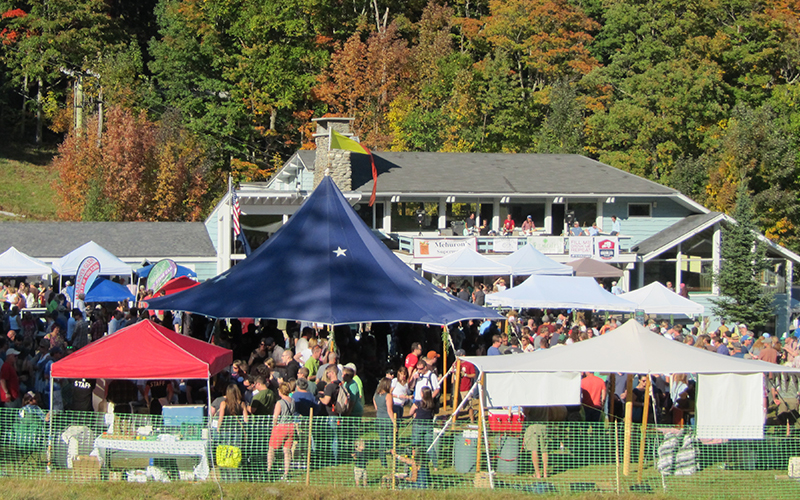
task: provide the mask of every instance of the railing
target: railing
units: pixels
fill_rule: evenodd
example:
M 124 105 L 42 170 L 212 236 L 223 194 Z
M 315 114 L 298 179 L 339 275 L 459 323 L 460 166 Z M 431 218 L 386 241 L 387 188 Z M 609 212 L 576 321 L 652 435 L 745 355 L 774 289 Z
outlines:
M 208 429 L 204 422 L 188 422 L 166 427 L 160 417 L 145 415 L 59 412 L 52 415 L 52 429 L 42 413 L 3 408 L 0 412 L 0 475 L 36 480 L 137 481 L 155 480 L 284 481 L 317 485 L 355 486 L 356 479 L 373 488 L 469 489 L 491 488 L 531 493 L 616 492 L 654 492 L 677 498 L 744 498 L 795 499 L 799 493 L 800 435 L 794 426 L 767 426 L 764 439 L 703 442 L 693 437 L 692 430 L 650 424 L 642 441 L 640 425 L 634 424 L 631 437 L 631 464 L 624 466 L 624 425 L 606 422 L 487 422 L 484 434 L 478 415 L 472 424 L 465 416 L 449 427 L 431 448 L 435 436 L 442 432 L 444 418 L 431 421 L 400 420 L 396 427 L 387 419 L 317 416 L 296 418 L 279 429 L 272 426 L 272 417 L 250 417 L 246 423 L 235 417 L 224 417 L 222 429 Z M 582 411 L 568 415 L 580 419 Z M 394 460 L 392 448 L 401 456 Z
M 530 243 L 538 250 L 547 255 L 568 255 L 573 258 L 590 257 L 597 254 L 601 249 L 600 244 L 604 243 L 611 246 L 605 250 L 610 250 L 613 255 L 618 256 L 625 253 L 629 250 L 626 243 L 629 237 L 621 236 L 570 237 L 537 235 L 527 236 L 441 236 L 434 233 L 413 234 L 393 233 L 389 236 L 398 242 L 398 250 L 420 258 L 420 244 L 434 245 L 438 242 L 446 242 L 448 246 L 447 250 L 436 256 L 445 255 L 464 246 L 475 247 L 479 253 L 511 253 Z

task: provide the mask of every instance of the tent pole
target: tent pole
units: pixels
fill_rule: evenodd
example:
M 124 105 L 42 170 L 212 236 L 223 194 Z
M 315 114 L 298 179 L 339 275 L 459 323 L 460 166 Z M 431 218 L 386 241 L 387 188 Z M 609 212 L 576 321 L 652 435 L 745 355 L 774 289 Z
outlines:
M 619 446 L 618 425 L 618 421 L 613 421 L 614 429 L 614 435 L 615 461 L 616 489 L 617 496 L 620 494 L 620 461 Z
M 445 375 L 442 382 L 443 387 L 443 391 L 442 400 L 444 413 L 447 413 L 448 403 L 448 398 L 447 400 L 448 392 L 447 375 Z M 448 344 L 446 339 L 443 339 L 443 365 L 442 372 L 446 374 L 448 370 L 447 361 Z M 446 325 L 443 325 L 442 328 L 445 335 L 449 336 L 449 332 Z
M 481 451 L 482 441 L 484 422 L 484 416 L 483 393 L 480 389 L 484 382 L 484 375 L 485 374 L 481 373 L 481 377 L 479 383 L 479 412 L 480 410 L 479 416 L 478 429 L 476 465 L 476 473 L 479 473 L 481 469 Z
M 614 401 L 616 382 L 616 374 L 612 372 L 609 375 L 609 388 L 608 393 L 612 396 L 607 398 L 609 405 L 609 414 L 613 423 L 615 415 L 615 399 Z
M 647 422 L 648 424 L 651 382 L 651 380 L 649 372 L 646 384 L 642 423 L 640 429 L 641 435 L 640 440 L 638 464 L 637 483 L 641 483 L 642 479 L 644 460 L 646 440 Z
M 395 414 L 395 418 L 393 421 L 393 438 L 392 449 L 393 453 L 392 460 L 392 490 L 396 490 L 396 483 L 397 475 L 396 477 L 397 460 L 396 456 L 397 442 L 397 417 Z
M 453 393 L 453 407 L 454 413 L 457 419 L 457 414 L 456 410 L 460 403 L 459 399 L 460 397 L 461 370 L 461 362 L 460 358 L 456 357 L 456 369 L 454 382 Z
M 493 473 L 491 463 L 491 459 L 487 428 L 484 421 L 482 429 L 484 440 L 486 445 L 485 449 L 487 464 L 487 469 L 489 476 L 490 489 L 494 489 Z M 479 389 L 479 395 L 482 407 L 485 408 L 485 400 L 484 402 L 485 395 L 484 386 L 482 383 Z M 483 410 L 481 414 L 483 417 Z
M 50 392 L 49 403 L 48 436 L 47 459 L 47 472 L 49 473 L 51 470 L 52 446 L 53 418 L 54 420 L 53 403 L 54 400 L 53 395 L 53 389 L 54 387 L 52 373 L 49 378 Z
M 208 407 L 207 411 L 208 415 L 208 422 L 207 424 L 210 429 L 211 425 L 211 416 L 210 412 L 212 400 L 211 396 L 210 375 L 207 378 L 207 389 Z
M 313 418 L 313 408 L 309 408 L 309 413 L 308 434 L 307 449 L 306 472 L 306 486 L 310 485 L 310 468 L 311 458 L 312 440 Z
M 623 447 L 623 475 L 628 476 L 630 473 L 631 443 L 632 421 L 633 391 L 633 374 L 628 374 L 626 394 L 624 425 Z

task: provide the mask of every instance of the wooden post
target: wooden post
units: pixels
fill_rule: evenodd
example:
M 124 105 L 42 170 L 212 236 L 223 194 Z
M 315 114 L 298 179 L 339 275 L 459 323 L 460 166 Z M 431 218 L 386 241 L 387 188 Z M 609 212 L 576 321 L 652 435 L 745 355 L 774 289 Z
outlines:
M 642 423 L 640 429 L 641 434 L 640 441 L 638 465 L 637 482 L 642 483 L 643 468 L 646 442 L 646 435 L 649 413 L 651 382 L 651 376 L 648 374 L 645 391 Z
M 442 382 L 442 403 L 443 413 L 447 414 L 448 404 L 447 396 L 448 394 L 448 390 L 447 377 L 445 376 Z M 447 340 L 443 340 L 443 362 L 442 373 L 447 373 L 448 369 L 447 361 L 447 357 L 448 347 Z M 449 336 L 446 325 L 443 325 L 443 332 Z
M 618 422 L 613 421 L 614 429 L 614 437 L 615 459 L 616 493 L 619 495 L 620 491 L 620 472 L 619 468 L 620 464 L 619 445 L 618 430 Z
M 311 460 L 312 438 L 312 432 L 313 412 L 313 408 L 309 408 L 309 413 L 308 435 L 307 446 L 307 454 L 306 471 L 307 469 L 306 478 L 306 485 L 308 486 L 310 483 L 310 466 Z
M 455 380 L 454 384 L 453 393 L 453 411 L 455 412 L 458 407 L 460 403 L 460 392 L 461 370 L 461 362 L 460 358 L 456 358 Z
M 396 455 L 397 433 L 397 416 L 395 413 L 395 418 L 393 421 L 393 443 L 392 448 L 393 452 L 392 461 L 392 490 L 396 489 L 396 474 L 397 460 Z
M 630 472 L 631 444 L 632 422 L 633 388 L 633 374 L 628 374 L 626 396 L 624 423 L 623 450 L 623 475 L 628 476 Z
M 480 401 L 479 410 L 479 423 L 477 445 L 476 468 L 476 473 L 479 473 L 481 468 L 481 450 L 483 430 L 485 424 L 484 419 L 484 411 L 483 398 L 479 395 L 479 403 Z M 482 374 L 479 382 L 482 386 L 484 383 L 484 374 Z M 488 443 L 485 444 L 488 446 Z

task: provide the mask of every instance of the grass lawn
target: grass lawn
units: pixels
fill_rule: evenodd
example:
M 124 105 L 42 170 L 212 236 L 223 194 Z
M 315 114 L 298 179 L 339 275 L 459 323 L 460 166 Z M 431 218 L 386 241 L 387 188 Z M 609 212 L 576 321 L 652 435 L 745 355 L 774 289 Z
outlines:
M 58 177 L 56 172 L 48 166 L 54 152 L 43 150 L 29 150 L 0 146 L 0 186 L 2 186 L 2 196 L 0 196 L 0 211 L 9 212 L 26 217 L 16 217 L 0 214 L 0 221 L 52 220 L 56 219 L 56 204 L 52 184 Z

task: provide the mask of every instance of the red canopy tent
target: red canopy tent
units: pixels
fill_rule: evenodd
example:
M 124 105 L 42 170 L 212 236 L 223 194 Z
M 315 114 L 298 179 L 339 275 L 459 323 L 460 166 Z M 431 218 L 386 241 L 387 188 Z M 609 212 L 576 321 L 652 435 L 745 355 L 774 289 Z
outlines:
M 155 379 L 206 379 L 219 372 L 232 363 L 232 351 L 177 333 L 148 320 L 129 326 L 99 340 L 53 364 L 51 373 L 53 378 L 93 378 L 146 380 Z

